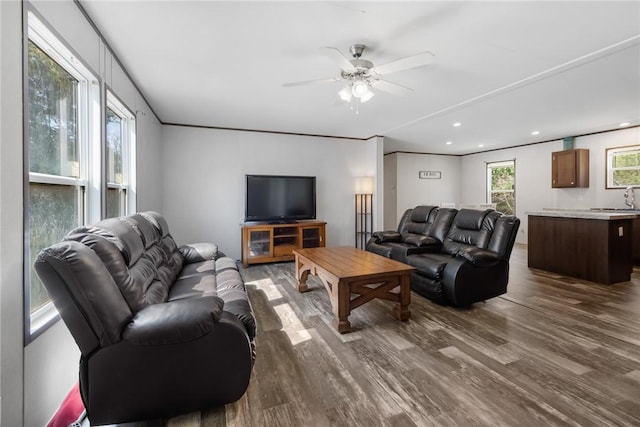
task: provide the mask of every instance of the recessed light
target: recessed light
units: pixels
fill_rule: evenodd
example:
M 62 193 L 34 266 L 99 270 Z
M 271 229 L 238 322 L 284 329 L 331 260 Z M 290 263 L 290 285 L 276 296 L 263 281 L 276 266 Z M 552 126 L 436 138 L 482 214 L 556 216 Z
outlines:
M 453 123 L 453 126 L 456 127 L 460 127 L 461 125 L 461 123 L 460 122 L 457 122 Z
M 533 131 L 532 130 L 531 135 L 538 135 L 540 132 L 536 130 L 537 131 Z
M 447 140 L 446 145 L 452 145 L 452 141 L 448 141 Z
M 630 125 L 630 123 L 628 122 L 622 122 L 624 123 L 620 123 L 619 127 L 625 127 Z
M 484 144 L 479 144 L 478 147 L 484 147 Z

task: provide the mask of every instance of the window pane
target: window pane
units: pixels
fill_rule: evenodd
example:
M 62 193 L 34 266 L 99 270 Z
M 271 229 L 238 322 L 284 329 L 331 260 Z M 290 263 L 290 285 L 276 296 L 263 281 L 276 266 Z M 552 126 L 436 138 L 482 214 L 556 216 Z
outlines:
M 496 204 L 496 210 L 508 215 L 515 215 L 515 161 L 492 163 L 487 165 L 489 177 L 488 188 L 489 186 L 489 196 L 490 202 Z
M 116 217 L 124 215 L 126 210 L 126 190 L 113 188 L 107 188 L 107 211 L 106 213 L 108 218 L 112 217 Z
M 33 43 L 29 41 L 28 54 L 29 116 L 29 157 L 30 171 L 34 172 L 71 177 L 80 177 L 77 133 L 78 127 L 78 81 Z
M 624 169 L 626 170 L 613 170 L 613 185 L 618 186 L 640 185 L 640 170 L 637 169 L 633 170 Z
M 496 203 L 496 210 L 508 215 L 513 215 L 515 206 L 515 196 L 514 192 L 501 192 L 499 193 L 492 193 L 491 198 L 491 203 Z
M 636 167 L 640 166 L 640 151 L 629 151 L 625 152 L 621 152 L 614 155 L 612 161 L 612 165 L 614 168 L 631 167 Z
M 49 301 L 48 295 L 33 268 L 33 262 L 41 249 L 59 241 L 72 229 L 79 225 L 78 213 L 80 196 L 77 187 L 69 186 L 29 183 L 29 213 L 31 282 L 30 309 L 31 314 Z
M 123 177 L 123 149 L 122 145 L 123 137 L 123 119 L 114 113 L 111 109 L 107 109 L 106 118 L 106 132 L 107 154 L 107 181 L 111 183 L 121 184 L 124 182 Z
M 504 167 L 492 167 L 491 171 L 492 191 L 501 190 L 512 190 L 514 185 L 514 166 L 506 166 Z

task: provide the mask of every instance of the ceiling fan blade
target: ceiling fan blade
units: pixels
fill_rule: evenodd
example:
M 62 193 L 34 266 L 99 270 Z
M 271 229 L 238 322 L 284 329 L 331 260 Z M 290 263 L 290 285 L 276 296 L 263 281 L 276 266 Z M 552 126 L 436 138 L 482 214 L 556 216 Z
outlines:
M 319 79 L 303 81 L 286 83 L 283 84 L 283 87 L 291 87 L 302 86 L 318 84 L 328 83 L 338 81 L 342 79 L 338 77 L 334 77 L 336 78 Z
M 370 70 L 373 73 L 379 75 L 384 75 L 408 69 L 432 64 L 434 60 L 434 55 L 430 52 L 427 51 L 382 65 L 374 67 Z
M 371 85 L 376 89 L 397 95 L 405 95 L 413 91 L 413 89 L 394 83 L 388 81 L 376 79 L 372 81 Z
M 348 58 L 338 49 L 333 47 L 325 47 L 326 51 L 328 55 L 332 58 L 343 71 L 355 71 L 355 68 Z

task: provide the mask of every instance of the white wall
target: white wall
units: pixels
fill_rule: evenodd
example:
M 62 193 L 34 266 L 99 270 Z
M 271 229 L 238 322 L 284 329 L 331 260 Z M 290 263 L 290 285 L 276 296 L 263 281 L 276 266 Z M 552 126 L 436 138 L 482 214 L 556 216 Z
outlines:
M 244 216 L 244 174 L 272 174 L 317 176 L 317 218 L 327 222 L 327 246 L 354 245 L 354 196 L 355 176 L 376 176 L 376 158 L 380 141 L 376 138 L 366 141 L 291 135 L 173 126 L 165 126 L 163 133 L 164 175 L 163 214 L 169 223 L 172 234 L 179 244 L 202 241 L 216 242 L 222 251 L 235 259 L 241 258 L 241 241 L 240 226 Z M 377 212 L 374 217 L 380 217 L 381 212 Z
M 606 148 L 640 144 L 640 128 L 631 128 L 582 137 L 575 139 L 575 148 L 585 148 L 590 150 L 590 184 L 588 188 L 578 188 L 556 189 L 551 188 L 551 152 L 563 150 L 563 140 L 464 156 L 461 163 L 462 191 L 462 203 L 486 200 L 486 162 L 516 159 L 516 215 L 522 220 L 517 242 L 526 243 L 528 226 L 525 212 L 551 208 L 625 207 L 622 189 L 605 189 L 605 152 Z
M 383 230 L 393 230 L 397 228 L 398 221 L 397 214 L 397 153 L 392 153 L 384 156 L 384 198 L 385 202 L 384 207 L 384 223 Z
M 406 209 L 421 205 L 439 205 L 443 202 L 460 203 L 460 192 L 461 185 L 460 166 L 461 158 L 457 156 L 407 153 L 393 153 L 396 158 L 395 163 L 396 175 L 395 190 L 396 206 L 394 219 L 386 218 L 385 225 L 395 224 L 388 229 L 396 229 L 400 218 Z M 441 172 L 441 179 L 419 179 L 419 171 L 436 171 Z M 393 162 L 393 158 L 387 155 L 388 160 Z M 389 172 L 393 169 L 390 165 Z
M 0 1 L 0 59 L 2 67 L 0 78 L 0 326 L 0 399 L 1 405 L 0 424 L 8 426 L 44 426 L 66 394 L 78 379 L 79 350 L 62 322 L 58 322 L 25 347 L 23 342 L 23 196 L 22 87 L 22 20 L 23 4 L 18 1 Z M 32 7 L 99 77 L 133 112 L 140 111 L 137 118 L 138 140 L 138 209 L 162 209 L 161 139 L 162 127 L 124 72 L 113 59 L 103 43 L 72 0 L 25 2 L 25 7 Z
M 143 114 L 138 114 L 136 119 L 137 135 L 136 183 L 137 201 L 136 211 L 143 211 L 151 210 L 160 212 L 162 210 L 163 202 L 163 192 L 164 174 L 162 168 L 163 157 L 162 148 L 162 134 L 163 128 L 156 117 L 147 107 L 145 103 L 138 107 L 140 111 L 147 111 Z

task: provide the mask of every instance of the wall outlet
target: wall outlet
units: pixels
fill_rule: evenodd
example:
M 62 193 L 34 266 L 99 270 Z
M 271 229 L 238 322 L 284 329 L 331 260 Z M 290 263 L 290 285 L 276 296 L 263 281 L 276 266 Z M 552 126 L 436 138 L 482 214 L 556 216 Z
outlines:
M 619 237 L 623 237 L 624 233 L 624 228 L 621 226 L 619 226 L 618 229 Z

